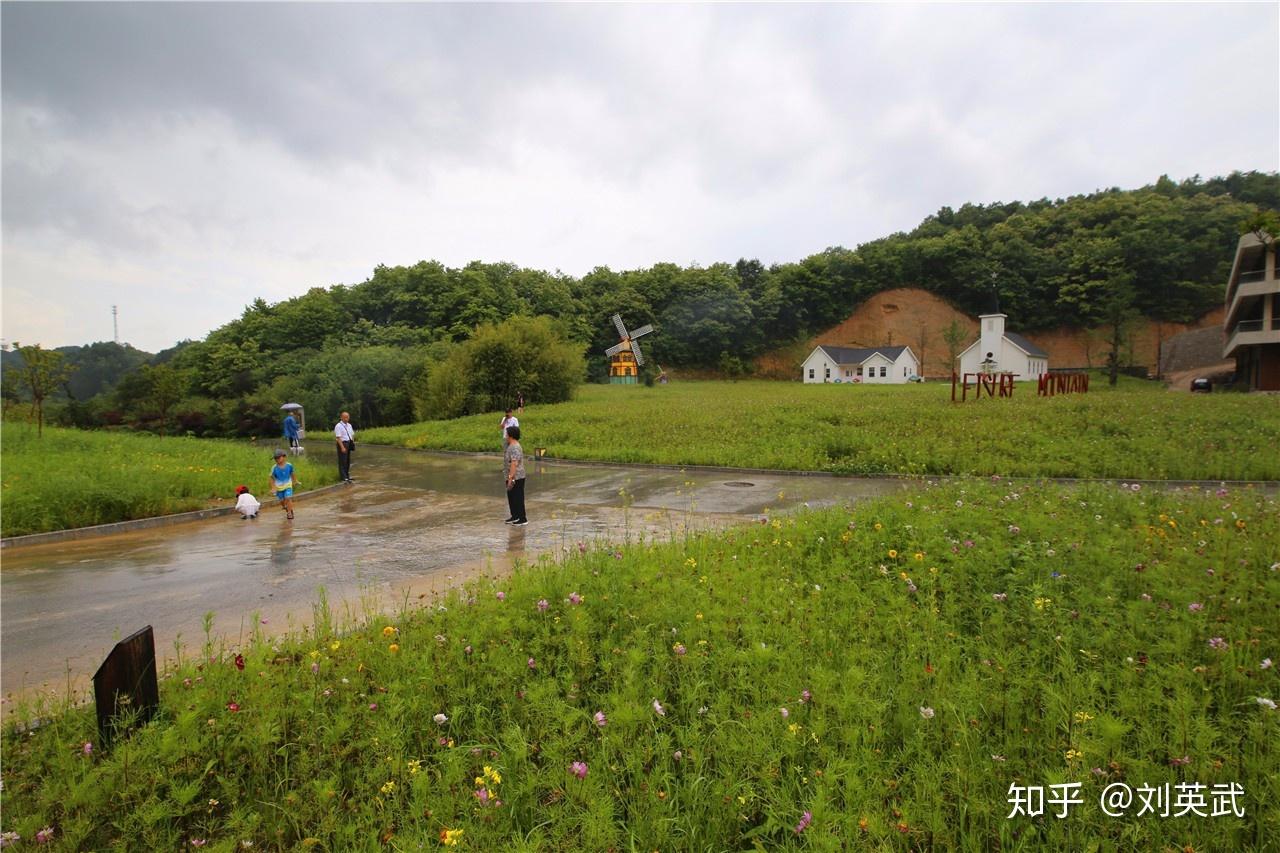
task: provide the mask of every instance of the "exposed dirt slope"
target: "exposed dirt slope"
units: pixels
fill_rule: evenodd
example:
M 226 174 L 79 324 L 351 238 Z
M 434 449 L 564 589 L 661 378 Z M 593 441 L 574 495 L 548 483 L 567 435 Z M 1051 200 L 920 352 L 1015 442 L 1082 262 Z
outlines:
M 909 345 L 922 360 L 926 376 L 949 376 L 948 351 L 941 334 L 955 318 L 966 331 L 964 348 L 978 336 L 978 319 L 957 310 L 943 299 L 918 288 L 899 288 L 876 294 L 861 305 L 845 320 L 801 345 L 795 345 L 766 354 L 756 361 L 761 374 L 795 379 L 800 361 L 818 344 L 849 346 Z M 1096 333 L 1066 326 L 1024 335 L 1048 352 L 1050 368 L 1098 367 L 1104 363 L 1105 344 Z M 1144 320 L 1133 336 L 1133 363 L 1156 371 L 1160 343 L 1176 334 L 1190 330 L 1222 326 L 1222 309 L 1216 309 L 1190 325 Z M 1015 316 L 1008 320 L 1009 331 L 1021 332 Z

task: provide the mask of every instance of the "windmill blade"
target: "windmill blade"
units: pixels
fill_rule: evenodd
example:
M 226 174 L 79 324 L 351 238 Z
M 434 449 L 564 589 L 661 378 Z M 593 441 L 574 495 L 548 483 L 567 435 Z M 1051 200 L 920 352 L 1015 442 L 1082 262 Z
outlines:
M 646 324 L 631 332 L 629 337 L 633 340 L 637 338 L 653 331 L 653 325 Z
M 605 356 L 612 356 L 628 348 L 628 343 L 624 341 L 616 345 L 609 348 L 605 351 Z
M 619 314 L 614 314 L 611 318 L 617 329 L 619 336 L 624 339 L 629 337 L 625 326 Z
M 633 340 L 630 343 L 630 347 L 635 357 L 636 363 L 639 367 L 645 363 L 638 343 Z

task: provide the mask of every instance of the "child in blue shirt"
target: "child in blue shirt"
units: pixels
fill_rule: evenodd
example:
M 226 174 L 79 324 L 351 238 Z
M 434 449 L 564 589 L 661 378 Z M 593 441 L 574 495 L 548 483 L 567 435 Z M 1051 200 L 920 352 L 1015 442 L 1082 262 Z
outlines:
M 286 461 L 287 457 L 283 450 L 277 450 L 275 456 L 275 464 L 271 471 L 271 489 L 286 512 L 286 518 L 290 520 L 294 518 L 292 495 L 295 488 L 300 485 L 296 478 L 293 465 Z

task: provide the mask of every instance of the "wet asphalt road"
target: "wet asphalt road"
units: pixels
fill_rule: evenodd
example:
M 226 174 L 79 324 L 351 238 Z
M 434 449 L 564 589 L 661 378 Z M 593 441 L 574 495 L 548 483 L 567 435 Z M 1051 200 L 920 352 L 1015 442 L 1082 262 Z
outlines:
M 506 572 L 515 562 L 589 542 L 680 536 L 688 529 L 728 524 L 800 506 L 845 503 L 902 488 L 898 481 L 656 470 L 546 463 L 528 464 L 529 527 L 503 525 L 507 513 L 500 458 L 440 455 L 362 445 L 353 460 L 353 486 L 298 502 L 295 521 L 288 522 L 274 505 L 266 501 L 259 519 L 245 522 L 234 516 L 65 543 L 5 549 L 0 580 L 0 688 L 4 694 L 42 690 L 65 692 L 68 683 L 82 687 L 115 641 L 150 623 L 155 628 L 158 656 L 169 659 L 178 638 L 189 651 L 203 643 L 203 614 L 213 611 L 213 633 L 234 644 L 251 631 L 256 618 L 272 633 L 308 624 L 321 587 L 338 617 L 393 607 L 481 574 Z

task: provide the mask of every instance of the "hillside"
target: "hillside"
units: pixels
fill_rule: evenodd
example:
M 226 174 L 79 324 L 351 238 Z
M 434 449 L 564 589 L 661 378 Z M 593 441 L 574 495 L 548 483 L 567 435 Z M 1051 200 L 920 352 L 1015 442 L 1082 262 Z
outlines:
M 608 366 L 602 352 L 618 340 L 609 316 L 620 312 L 631 328 L 651 323 L 656 331 L 641 343 L 648 360 L 685 376 L 708 372 L 738 376 L 768 352 L 777 367 L 814 341 L 923 343 L 928 374 L 946 374 L 940 333 L 953 317 L 966 327 L 997 298 L 1012 327 L 1046 348 L 1056 366 L 1101 364 L 1103 347 L 1093 345 L 1114 310 L 1147 318 L 1134 342 L 1133 362 L 1154 368 L 1159 340 L 1179 331 L 1213 322 L 1242 225 L 1265 211 L 1280 211 L 1280 175 L 1255 171 L 1208 179 L 1160 180 L 1139 190 L 1106 189 L 1069 198 L 943 208 L 908 233 L 896 233 L 852 248 L 832 247 L 795 262 L 766 265 L 753 259 L 685 267 L 670 263 L 620 272 L 601 266 L 582 276 L 477 261 L 455 269 L 430 260 L 407 266 L 378 266 L 364 283 L 318 288 L 275 305 L 256 299 L 238 319 L 156 358 L 149 374 L 127 373 L 110 395 L 80 412 L 75 423 L 165 424 L 155 384 L 181 391 L 173 412 L 180 429 L 200 435 L 248 435 L 273 429 L 281 400 L 297 399 L 326 413 L 348 407 L 364 427 L 404 423 L 419 403 L 424 372 L 480 326 L 516 316 L 550 316 L 564 337 L 587 350 L 590 379 L 603 380 Z M 770 372 L 793 379 L 792 368 Z
M 920 288 L 898 288 L 876 294 L 861 305 L 843 321 L 801 342 L 761 356 L 756 363 L 758 373 L 777 378 L 796 379 L 799 361 L 818 344 L 859 347 L 886 345 L 908 345 L 921 359 L 926 377 L 949 377 L 947 346 L 940 335 L 954 320 L 966 331 L 966 345 L 978 336 L 978 317 L 959 311 L 944 300 Z M 1026 333 L 1026 337 L 1048 352 L 1052 368 L 1101 367 L 1105 359 L 1105 345 L 1094 330 L 1064 326 Z M 1219 306 L 1191 323 L 1174 323 L 1142 318 L 1132 332 L 1132 364 L 1156 372 L 1161 343 L 1190 330 L 1202 330 L 1217 343 L 1220 362 L 1222 310 Z M 1011 317 L 1011 331 L 1020 331 Z

